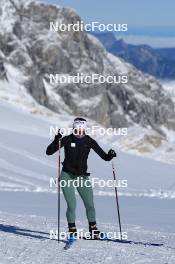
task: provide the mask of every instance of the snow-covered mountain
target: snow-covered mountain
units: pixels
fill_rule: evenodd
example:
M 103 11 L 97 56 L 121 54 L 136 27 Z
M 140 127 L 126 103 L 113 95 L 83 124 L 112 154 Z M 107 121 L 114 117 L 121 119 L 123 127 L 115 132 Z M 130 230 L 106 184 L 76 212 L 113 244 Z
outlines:
M 143 74 L 130 65 L 106 52 L 98 40 L 84 32 L 50 32 L 49 21 L 56 21 L 68 24 L 81 20 L 75 11 L 70 8 L 59 7 L 35 2 L 14 0 L 1 0 L 0 30 L 1 72 L 1 79 L 5 78 L 9 81 L 8 74 L 8 66 L 18 69 L 20 76 L 23 76 L 23 80 L 19 80 L 19 84 L 22 84 L 33 97 L 41 104 L 46 106 L 55 111 L 59 112 L 63 109 L 68 112 L 74 114 L 85 115 L 93 119 L 106 126 L 111 125 L 115 127 L 128 126 L 135 124 L 139 124 L 144 127 L 151 127 L 157 131 L 161 131 L 161 125 L 174 129 L 175 122 L 174 117 L 174 105 L 170 97 L 162 89 L 160 83 L 150 76 Z M 127 74 L 129 79 L 127 84 L 93 84 L 91 85 L 83 84 L 49 85 L 48 74 L 67 74 L 74 75 L 79 72 L 84 74 L 93 73 L 117 76 L 121 74 Z
M 168 91 L 164 90 L 159 82 L 151 76 L 143 74 L 131 65 L 116 57 L 106 52 L 104 48 L 96 38 L 84 32 L 50 32 L 50 21 L 58 21 L 66 24 L 73 23 L 81 19 L 73 9 L 40 3 L 35 1 L 11 0 L 0 0 L 0 95 L 1 99 L 10 101 L 36 114 L 52 116 L 54 111 L 64 116 L 65 122 L 71 118 L 71 115 L 82 115 L 107 127 L 112 126 L 116 128 L 123 127 L 128 127 L 128 136 L 109 139 L 110 144 L 118 142 L 118 145 L 124 150 L 146 155 L 156 158 L 172 162 L 174 159 L 174 138 L 175 120 L 174 103 Z M 50 85 L 48 75 L 57 73 L 65 75 L 77 75 L 75 73 L 113 75 L 117 76 L 121 74 L 128 75 L 128 84 L 98 84 L 90 85 L 80 84 Z M 47 107 L 50 111 L 43 107 Z

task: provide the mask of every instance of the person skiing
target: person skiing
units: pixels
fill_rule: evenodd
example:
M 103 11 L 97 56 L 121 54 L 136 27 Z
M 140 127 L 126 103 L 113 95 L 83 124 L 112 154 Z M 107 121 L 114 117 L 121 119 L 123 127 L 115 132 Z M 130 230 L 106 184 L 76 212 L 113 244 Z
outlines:
M 96 215 L 93 198 L 93 192 L 91 184 L 89 184 L 89 179 L 90 173 L 87 172 L 87 162 L 89 153 L 92 148 L 103 160 L 108 161 L 112 160 L 116 155 L 115 151 L 111 149 L 106 154 L 96 141 L 86 134 L 87 123 L 86 119 L 80 117 L 74 118 L 73 127 L 73 133 L 67 136 L 62 137 L 60 132 L 56 135 L 54 141 L 47 147 L 46 154 L 51 155 L 55 153 L 60 147 L 64 147 L 65 158 L 62 164 L 61 181 L 64 180 L 65 184 L 62 187 L 63 194 L 67 204 L 67 209 L 66 216 L 68 224 L 69 235 L 76 236 L 77 232 L 76 223 L 75 224 L 76 216 L 75 212 L 76 210 L 76 201 L 75 192 L 74 181 L 78 179 L 80 184 L 78 185 L 77 190 L 83 202 L 86 209 L 86 215 L 88 220 L 90 236 L 94 238 L 94 239 L 98 239 L 100 232 L 97 227 L 96 222 Z

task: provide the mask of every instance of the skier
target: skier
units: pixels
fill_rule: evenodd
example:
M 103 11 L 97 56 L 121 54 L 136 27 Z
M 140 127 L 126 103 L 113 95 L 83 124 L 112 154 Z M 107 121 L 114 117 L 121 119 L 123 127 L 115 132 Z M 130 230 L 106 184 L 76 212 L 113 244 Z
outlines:
M 86 214 L 89 224 L 89 228 L 90 236 L 95 239 L 98 239 L 100 232 L 97 227 L 96 222 L 96 216 L 93 198 L 93 192 L 92 187 L 89 183 L 89 177 L 90 173 L 87 173 L 87 161 L 89 153 L 91 148 L 105 161 L 109 161 L 116 156 L 115 150 L 110 149 L 106 154 L 102 149 L 95 140 L 86 134 L 87 123 L 86 119 L 80 117 L 76 117 L 73 123 L 73 133 L 69 135 L 64 137 L 59 133 L 55 137 L 54 141 L 47 147 L 46 154 L 51 155 L 56 152 L 59 148 L 59 146 L 64 148 L 65 157 L 61 174 L 61 180 L 67 183 L 62 188 L 63 194 L 67 204 L 67 210 L 66 214 L 70 236 L 76 236 L 77 232 L 75 221 L 76 219 L 75 211 L 76 209 L 76 205 L 75 188 L 73 182 L 78 179 L 81 184 L 76 188 L 83 202 L 86 209 Z M 88 181 L 88 184 L 85 183 Z

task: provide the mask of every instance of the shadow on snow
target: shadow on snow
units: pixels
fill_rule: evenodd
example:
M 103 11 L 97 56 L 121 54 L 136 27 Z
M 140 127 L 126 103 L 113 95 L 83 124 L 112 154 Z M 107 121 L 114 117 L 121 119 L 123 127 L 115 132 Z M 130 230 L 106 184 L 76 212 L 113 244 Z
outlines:
M 40 231 L 25 229 L 15 226 L 0 224 L 0 231 L 7 232 L 5 233 L 10 233 L 23 236 L 39 239 L 50 239 L 49 237 L 49 233 L 44 232 Z

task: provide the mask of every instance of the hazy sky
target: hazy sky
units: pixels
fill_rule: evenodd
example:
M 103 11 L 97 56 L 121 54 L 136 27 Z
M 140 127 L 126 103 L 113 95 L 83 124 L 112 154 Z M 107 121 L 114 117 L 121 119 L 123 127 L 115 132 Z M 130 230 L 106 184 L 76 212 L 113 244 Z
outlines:
M 96 0 L 98 1 L 92 0 L 85 1 L 81 0 L 44 0 L 47 2 L 55 3 L 59 5 L 70 6 L 76 9 L 81 16 L 86 22 L 93 21 L 98 21 L 106 23 L 127 23 L 131 26 L 175 26 L 175 0 L 107 0 Z
M 91 0 L 86 1 L 80 0 L 41 0 L 49 3 L 53 3 L 59 5 L 72 7 L 77 10 L 83 21 L 87 23 L 89 22 L 96 21 L 107 24 L 108 23 L 128 23 L 128 32 L 125 32 L 124 36 L 118 34 L 117 36 L 118 38 L 122 37 L 126 42 L 135 44 L 142 43 L 148 44 L 154 47 L 175 47 L 175 0 L 103 0 L 99 1 Z

